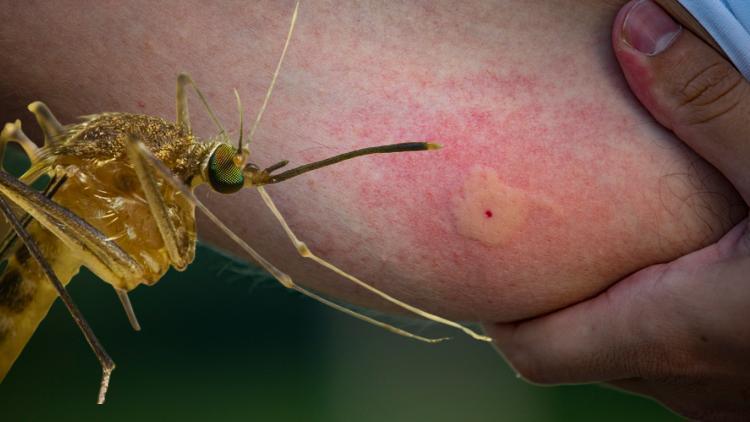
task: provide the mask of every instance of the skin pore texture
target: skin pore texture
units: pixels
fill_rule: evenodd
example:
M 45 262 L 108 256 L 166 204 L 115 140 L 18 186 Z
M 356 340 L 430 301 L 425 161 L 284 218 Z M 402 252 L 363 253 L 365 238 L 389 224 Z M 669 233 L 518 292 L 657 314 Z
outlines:
M 438 151 L 383 155 L 356 159 L 267 188 L 299 237 L 320 255 L 396 297 L 446 317 L 495 322 L 517 320 L 550 312 L 595 295 L 625 276 L 648 265 L 668 261 L 715 241 L 743 216 L 744 204 L 724 178 L 653 120 L 629 92 L 610 48 L 610 27 L 621 2 L 563 0 L 331 2 L 310 0 L 302 3 L 298 24 L 273 98 L 251 148 L 252 160 L 263 167 L 287 158 L 293 166 L 361 147 L 407 141 L 434 141 L 444 146 Z M 231 90 L 236 87 L 245 105 L 247 125 L 260 105 L 282 47 L 293 8 L 293 1 L 226 2 L 218 6 L 188 1 L 156 6 L 146 2 L 103 2 L 96 9 L 74 2 L 51 5 L 5 3 L 0 45 L 7 56 L 0 85 L 3 122 L 21 118 L 28 133 L 38 140 L 26 103 L 44 100 L 64 124 L 77 116 L 106 111 L 138 112 L 174 119 L 175 76 L 182 70 L 192 75 L 230 132 L 237 133 L 237 113 Z M 203 188 L 198 193 L 244 239 L 302 284 L 358 304 L 388 309 L 380 300 L 299 257 L 256 193 L 248 191 L 226 197 Z M 196 134 L 207 137 L 217 133 L 193 95 L 190 104 Z M 238 252 L 224 236 L 199 216 L 199 234 L 205 242 Z

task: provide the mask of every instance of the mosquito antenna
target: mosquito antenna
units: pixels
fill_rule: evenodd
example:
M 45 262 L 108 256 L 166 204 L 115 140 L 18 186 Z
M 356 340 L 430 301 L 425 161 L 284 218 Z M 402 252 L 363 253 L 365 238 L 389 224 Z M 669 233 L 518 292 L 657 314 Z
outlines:
M 269 101 L 277 79 L 289 45 L 295 27 L 298 14 L 299 5 L 299 1 L 297 1 L 295 6 L 286 40 L 280 57 L 264 100 L 251 129 L 248 136 L 248 143 L 251 142 L 257 129 Z
M 236 98 L 239 115 L 239 135 L 237 151 L 234 160 L 236 166 L 241 168 L 244 167 L 247 155 L 243 149 L 243 144 L 244 122 L 243 115 L 244 117 L 244 112 L 240 97 L 238 92 L 235 88 L 234 93 Z

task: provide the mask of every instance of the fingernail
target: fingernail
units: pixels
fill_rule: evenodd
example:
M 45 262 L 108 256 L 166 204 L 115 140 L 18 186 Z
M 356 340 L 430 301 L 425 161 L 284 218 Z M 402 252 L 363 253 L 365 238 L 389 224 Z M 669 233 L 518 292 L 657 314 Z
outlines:
M 637 50 L 649 56 L 657 55 L 667 49 L 676 39 L 683 27 L 675 21 L 659 6 L 650 0 L 641 0 L 630 9 L 624 20 L 622 33 L 625 42 Z

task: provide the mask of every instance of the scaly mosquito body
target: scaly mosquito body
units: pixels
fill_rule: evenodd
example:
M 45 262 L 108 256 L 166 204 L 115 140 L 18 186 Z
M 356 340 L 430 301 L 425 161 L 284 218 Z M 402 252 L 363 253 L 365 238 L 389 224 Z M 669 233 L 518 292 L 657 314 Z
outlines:
M 154 284 L 172 265 L 181 271 L 193 260 L 196 236 L 194 206 L 175 189 L 165 183 L 160 187 L 176 230 L 178 242 L 185 253 L 182 262 L 171 261 L 133 167 L 127 160 L 124 139 L 128 133 L 141 133 L 148 148 L 183 180 L 198 169 L 201 159 L 212 145 L 197 143 L 189 133 L 159 118 L 116 113 L 108 113 L 89 117 L 88 121 L 65 128 L 64 135 L 37 152 L 33 166 L 22 179 L 29 179 L 38 174 L 52 175 L 50 186 L 57 185 L 54 193 L 49 195 L 54 202 L 87 222 L 132 259 L 132 270 L 121 274 L 92 268 L 98 276 L 122 291 L 129 291 L 141 283 Z M 26 248 L 21 245 L 16 244 L 0 282 L 0 375 L 5 374 L 58 295 Z M 26 229 L 40 247 L 53 270 L 63 284 L 67 284 L 85 262 L 77 252 L 35 220 L 31 220 Z M 5 135 L 23 136 L 14 125 L 8 126 Z
M 237 147 L 231 144 L 224 129 L 191 79 L 183 73 L 177 82 L 177 120 L 173 123 L 157 117 L 123 113 L 105 113 L 88 116 L 80 123 L 62 126 L 43 103 L 36 102 L 29 105 L 45 135 L 44 147 L 39 148 L 22 133 L 20 122 L 6 124 L 0 136 L 0 160 L 9 141 L 19 143 L 31 160 L 32 166 L 19 180 L 0 170 L 0 209 L 13 228 L 0 245 L 0 260 L 7 260 L 7 265 L 0 279 L 0 381 L 4 377 L 57 297 L 61 297 L 104 368 L 98 402 L 103 402 L 114 365 L 63 286 L 84 266 L 115 288 L 134 329 L 140 329 L 126 293 L 141 284 L 152 284 L 158 281 L 171 266 L 180 271 L 193 261 L 196 242 L 195 208 L 199 209 L 254 260 L 285 286 L 353 316 L 408 337 L 431 342 L 443 340 L 425 338 L 357 313 L 301 287 L 257 253 L 217 218 L 192 193 L 196 186 L 207 184 L 215 191 L 228 194 L 247 188 L 256 189 L 301 255 L 317 262 L 342 277 L 419 316 L 458 328 L 479 340 L 490 340 L 465 327 L 407 304 L 378 290 L 314 254 L 294 234 L 263 187 L 341 161 L 368 154 L 427 150 L 438 148 L 434 143 L 414 142 L 364 148 L 274 174 L 288 163 L 283 161 L 262 169 L 248 161 L 249 152 L 243 141 L 242 118 Z M 208 141 L 199 140 L 191 131 L 186 92 L 191 85 L 220 131 L 218 136 Z M 297 14 L 296 7 L 286 42 L 264 101 L 248 136 L 250 141 L 266 107 L 292 34 Z M 27 186 L 44 175 L 51 178 L 44 192 L 39 192 Z

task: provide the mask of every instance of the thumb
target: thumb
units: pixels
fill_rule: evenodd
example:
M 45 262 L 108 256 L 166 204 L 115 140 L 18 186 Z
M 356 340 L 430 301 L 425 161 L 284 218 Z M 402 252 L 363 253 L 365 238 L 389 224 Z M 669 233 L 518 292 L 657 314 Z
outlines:
M 684 29 L 661 8 L 651 0 L 632 0 L 618 13 L 613 30 L 613 47 L 626 78 L 636 96 L 661 124 L 671 130 L 701 156 L 718 168 L 732 183 L 743 197 L 746 203 L 750 203 L 750 110 L 750 85 L 727 60 L 692 33 Z

